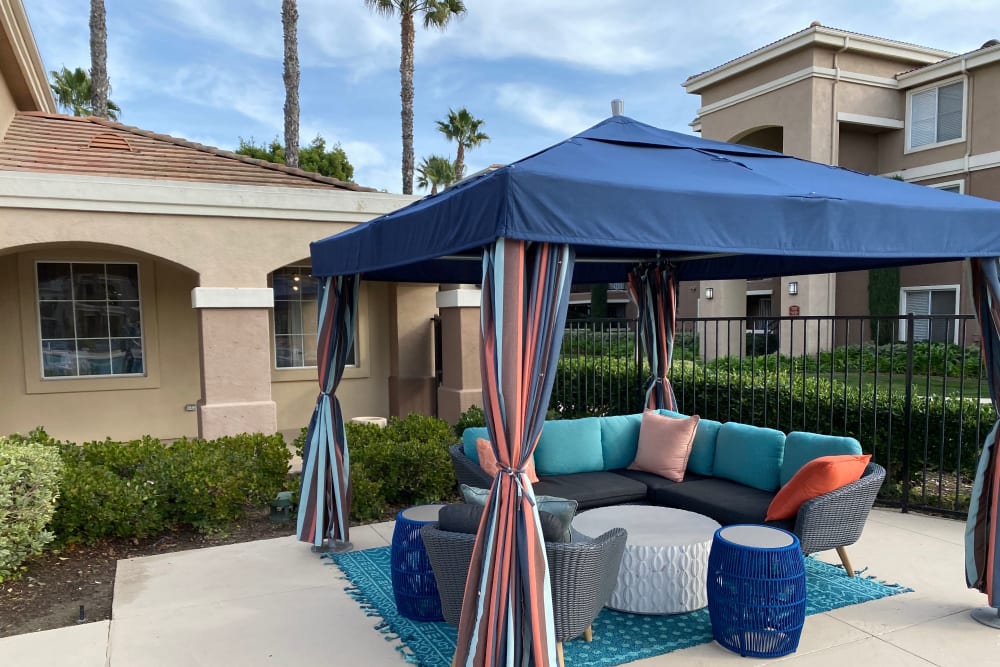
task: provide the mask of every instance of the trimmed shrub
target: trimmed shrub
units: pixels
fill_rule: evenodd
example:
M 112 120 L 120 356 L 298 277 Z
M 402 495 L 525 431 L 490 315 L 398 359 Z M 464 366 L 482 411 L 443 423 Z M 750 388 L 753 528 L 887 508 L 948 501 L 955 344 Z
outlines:
M 0 583 L 18 577 L 22 570 L 22 562 L 39 553 L 55 536 L 45 528 L 54 513 L 62 464 L 57 452 L 51 448 L 36 442 L 0 437 Z
M 481 427 L 485 426 L 485 417 L 482 408 L 476 405 L 472 405 L 464 412 L 460 416 L 454 427 L 454 432 L 458 439 L 461 439 L 465 429 L 475 427 Z
M 455 439 L 452 429 L 445 421 L 436 418 L 412 414 L 404 419 L 390 418 L 386 427 L 381 428 L 375 425 L 347 423 L 346 428 L 351 459 L 351 473 L 353 490 L 351 518 L 355 521 L 369 521 L 381 517 L 388 508 L 436 502 L 448 499 L 455 494 L 456 481 L 447 448 Z

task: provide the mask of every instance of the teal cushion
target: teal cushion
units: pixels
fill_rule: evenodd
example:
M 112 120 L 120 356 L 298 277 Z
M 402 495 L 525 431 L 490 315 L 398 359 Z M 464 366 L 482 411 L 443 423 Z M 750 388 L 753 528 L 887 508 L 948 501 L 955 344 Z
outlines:
M 534 454 L 535 467 L 538 475 L 554 475 L 602 471 L 604 467 L 600 419 L 595 417 L 578 419 L 549 421 L 545 422 L 539 442 Z
M 780 483 L 783 487 L 805 464 L 816 458 L 824 456 L 847 455 L 858 455 L 863 453 L 859 441 L 853 438 L 802 432 L 791 432 L 786 438 L 784 456 L 780 471 Z
M 462 435 L 463 449 L 466 456 L 470 459 L 478 464 L 479 460 L 476 442 L 477 438 L 484 438 L 489 439 L 488 430 L 486 427 L 471 427 L 465 429 Z
M 539 495 L 536 498 L 536 505 L 539 511 L 547 512 L 555 516 L 559 523 L 560 529 L 558 542 L 571 542 L 571 524 L 577 510 L 578 505 L 577 501 L 553 496 Z M 461 490 L 466 503 L 473 505 L 484 506 L 490 490 L 461 484 Z
M 687 470 L 702 475 L 710 476 L 714 475 L 714 464 L 716 449 L 717 437 L 723 425 L 717 421 L 700 418 L 688 461 Z
M 714 462 L 717 437 L 722 424 L 717 421 L 700 418 L 687 465 L 687 470 L 701 475 L 710 476 L 714 475 Z M 688 416 L 675 411 L 660 409 L 659 413 L 676 418 L 684 418 Z
M 601 442 L 603 454 L 603 470 L 607 471 L 625 468 L 635 459 L 642 416 L 641 414 L 604 417 L 600 418 L 601 434 Z
M 731 422 L 726 422 L 719 430 L 716 442 L 716 448 L 713 468 L 715 477 L 726 479 L 765 491 L 775 491 L 779 488 L 780 472 L 783 456 L 785 436 L 781 431 Z

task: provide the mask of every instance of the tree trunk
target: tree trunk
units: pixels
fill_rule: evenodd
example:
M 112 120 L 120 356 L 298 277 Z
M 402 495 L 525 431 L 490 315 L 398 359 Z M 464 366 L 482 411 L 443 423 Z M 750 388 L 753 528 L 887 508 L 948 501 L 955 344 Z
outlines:
M 91 0 L 90 27 L 91 69 L 92 98 L 91 103 L 93 116 L 104 118 L 108 118 L 108 106 L 109 86 L 107 70 L 107 37 L 105 4 L 103 0 Z
M 415 36 L 413 12 L 401 12 L 401 56 L 400 60 L 402 145 L 402 184 L 403 194 L 413 194 L 414 159 L 413 136 L 413 114 L 414 92 L 413 82 L 414 68 L 414 42 Z
M 299 98 L 299 87 L 300 71 L 297 44 L 297 31 L 298 13 L 296 0 L 282 0 L 282 20 L 284 35 L 284 70 L 283 75 L 286 97 L 284 111 L 285 162 L 288 167 L 299 167 L 299 121 L 300 117 Z
M 456 158 L 454 165 L 455 181 L 456 182 L 462 179 L 464 170 L 464 145 L 460 138 L 457 143 Z

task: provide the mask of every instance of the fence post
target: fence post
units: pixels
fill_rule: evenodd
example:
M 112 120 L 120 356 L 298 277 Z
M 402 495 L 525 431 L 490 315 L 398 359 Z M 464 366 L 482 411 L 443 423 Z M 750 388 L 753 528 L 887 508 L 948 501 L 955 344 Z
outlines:
M 908 313 L 905 318 L 906 324 L 906 354 L 904 424 L 904 444 L 902 468 L 902 485 L 901 510 L 904 514 L 908 512 L 910 490 L 910 481 L 912 418 L 914 338 L 914 313 Z

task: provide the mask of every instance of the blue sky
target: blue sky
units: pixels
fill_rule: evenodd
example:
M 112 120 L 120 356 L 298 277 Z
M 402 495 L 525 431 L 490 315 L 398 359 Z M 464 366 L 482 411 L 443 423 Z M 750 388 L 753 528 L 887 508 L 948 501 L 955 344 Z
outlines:
M 467 155 L 468 174 L 490 164 L 511 162 L 580 131 L 610 115 L 610 99 L 624 98 L 626 114 L 649 124 L 686 133 L 698 107 L 698 97 L 686 94 L 680 84 L 688 77 L 807 27 L 810 22 L 957 52 L 975 49 L 988 39 L 1000 36 L 996 23 L 1000 0 L 873 0 L 831 3 L 806 0 L 687 0 L 466 0 L 468 14 L 443 32 L 418 29 L 416 37 L 414 148 L 417 159 L 432 154 L 454 155 L 454 146 L 435 130 L 435 121 L 463 105 L 482 120 L 492 140 Z M 279 0 L 107 0 L 111 97 L 123 110 L 121 122 L 232 150 L 241 136 L 267 142 L 283 132 L 282 36 Z M 372 15 L 361 0 L 298 0 L 302 144 L 318 134 L 345 147 L 359 184 L 400 193 L 399 20 Z M 89 67 L 89 0 L 23 0 L 46 69 Z

